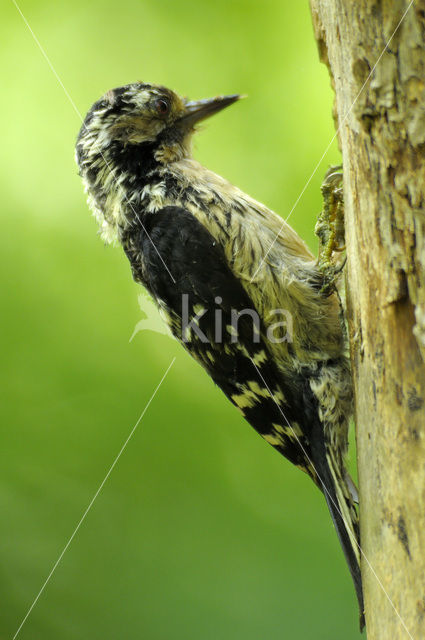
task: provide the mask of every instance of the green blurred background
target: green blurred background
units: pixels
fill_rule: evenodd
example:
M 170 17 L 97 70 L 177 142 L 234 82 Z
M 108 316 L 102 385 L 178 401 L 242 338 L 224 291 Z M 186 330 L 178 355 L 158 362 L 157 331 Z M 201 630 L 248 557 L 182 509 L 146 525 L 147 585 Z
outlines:
M 222 638 L 226 640 L 358 638 L 355 593 L 323 499 L 309 480 L 256 435 L 204 373 L 175 342 L 157 332 L 141 331 L 129 342 L 134 328 L 143 316 L 127 262 L 121 249 L 103 246 L 85 200 L 72 153 L 80 120 L 12 2 L 6 0 L 2 5 L 1 42 L 2 81 L 1 244 L 3 313 L 2 448 L 0 495 L 2 517 L 0 639 L 11 639 L 117 454 L 174 356 L 175 363 L 19 635 L 23 639 L 142 638 L 153 640 Z M 331 111 L 333 98 L 326 69 L 318 61 L 307 1 L 119 1 L 50 2 L 22 0 L 20 7 L 81 114 L 107 89 L 137 80 L 164 84 L 193 99 L 238 91 L 250 97 L 212 119 L 195 141 L 196 158 L 286 217 L 334 133 Z M 340 159 L 334 145 L 291 216 L 291 223 L 314 249 L 314 219 L 321 206 L 319 186 L 327 165 Z

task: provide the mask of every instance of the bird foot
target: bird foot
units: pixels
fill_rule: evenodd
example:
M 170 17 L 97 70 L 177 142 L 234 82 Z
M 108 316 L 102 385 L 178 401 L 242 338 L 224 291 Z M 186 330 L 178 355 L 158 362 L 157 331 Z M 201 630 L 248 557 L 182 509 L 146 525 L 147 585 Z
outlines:
M 337 166 L 331 166 L 325 175 L 321 188 L 323 199 L 323 210 L 319 215 L 315 228 L 315 232 L 319 239 L 318 267 L 323 277 L 322 293 L 329 295 L 335 288 L 335 284 L 345 264 L 345 260 L 342 256 L 345 246 L 343 183 L 342 165 Z M 340 257 L 334 256 L 338 253 Z

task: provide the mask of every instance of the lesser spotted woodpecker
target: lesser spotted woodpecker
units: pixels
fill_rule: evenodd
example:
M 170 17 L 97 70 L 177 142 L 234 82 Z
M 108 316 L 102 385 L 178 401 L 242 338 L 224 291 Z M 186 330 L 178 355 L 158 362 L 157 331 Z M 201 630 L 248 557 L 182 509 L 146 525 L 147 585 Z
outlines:
M 175 337 L 203 367 L 256 431 L 286 458 L 309 475 L 324 494 L 353 578 L 363 620 L 363 603 L 359 556 L 359 530 L 354 489 L 346 467 L 348 421 L 352 411 L 352 386 L 337 296 L 323 291 L 323 276 L 316 259 L 296 232 L 275 213 L 194 160 L 191 155 L 191 138 L 198 123 L 239 99 L 238 94 L 192 102 L 163 87 L 139 82 L 108 91 L 88 112 L 77 139 L 76 158 L 88 197 L 88 203 L 100 225 L 100 234 L 106 242 L 119 241 L 129 259 L 134 279 L 150 292 Z

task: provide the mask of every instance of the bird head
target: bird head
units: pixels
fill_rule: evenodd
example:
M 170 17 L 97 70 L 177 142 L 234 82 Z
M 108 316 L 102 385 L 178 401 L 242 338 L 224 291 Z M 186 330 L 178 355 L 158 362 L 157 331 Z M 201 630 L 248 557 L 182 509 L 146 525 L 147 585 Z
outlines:
M 76 146 L 76 160 L 88 197 L 88 203 L 99 222 L 102 235 L 107 242 L 114 236 L 118 226 L 126 221 L 122 205 L 123 197 L 128 201 L 133 191 L 141 191 L 149 179 L 150 172 L 156 168 L 190 156 L 191 137 L 198 123 L 236 101 L 240 95 L 221 96 L 199 101 L 188 101 L 165 87 L 141 83 L 134 83 L 109 91 L 93 105 L 86 115 L 78 136 Z
M 190 139 L 195 129 L 195 125 L 239 99 L 240 95 L 220 96 L 207 100 L 192 101 L 182 98 L 172 91 L 164 87 L 141 83 L 134 83 L 122 87 L 110 90 L 91 107 L 84 121 L 77 139 L 76 152 L 77 162 L 81 171 L 89 167 L 93 159 L 104 154 L 106 160 L 112 147 L 115 152 L 113 160 L 121 159 L 125 162 L 125 155 L 131 156 L 133 161 L 137 160 L 138 153 L 141 161 L 149 155 L 158 162 L 167 163 L 190 155 Z

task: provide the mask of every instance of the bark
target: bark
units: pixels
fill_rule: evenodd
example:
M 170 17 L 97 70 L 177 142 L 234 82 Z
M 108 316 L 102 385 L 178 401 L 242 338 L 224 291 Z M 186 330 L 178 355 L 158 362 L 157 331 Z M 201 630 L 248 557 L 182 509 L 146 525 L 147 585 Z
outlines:
M 425 0 L 416 0 L 408 10 L 401 24 L 397 26 L 409 5 L 407 0 L 310 0 L 314 27 L 321 60 L 328 66 L 335 95 L 334 117 L 343 158 L 346 244 L 347 250 L 347 305 L 354 388 L 360 498 L 362 565 L 368 640 L 425 638 L 425 240 Z

